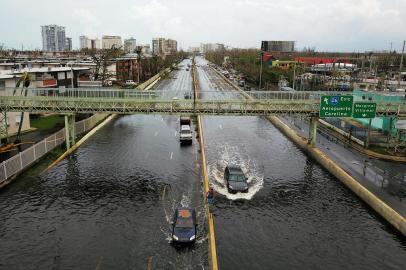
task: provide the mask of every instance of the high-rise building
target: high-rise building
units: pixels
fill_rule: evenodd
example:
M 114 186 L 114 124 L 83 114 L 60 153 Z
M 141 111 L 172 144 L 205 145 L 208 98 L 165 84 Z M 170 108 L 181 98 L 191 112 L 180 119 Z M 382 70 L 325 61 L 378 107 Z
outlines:
M 162 38 L 153 38 L 152 41 L 152 53 L 156 55 L 160 55 L 163 54 L 164 40 L 166 39 Z
M 167 54 L 172 54 L 177 52 L 177 41 L 175 40 L 170 39 L 166 39 L 164 43 L 164 53 Z
M 72 49 L 72 38 L 66 37 L 65 42 L 65 51 L 71 51 Z
M 132 38 L 126 39 L 124 41 L 124 52 L 127 53 L 134 53 L 137 48 L 136 43 L 136 39 L 131 37 Z
M 65 31 L 65 27 L 56 25 L 44 25 L 46 26 L 41 26 L 42 30 L 42 37 L 43 51 L 64 51 L 65 49 L 66 42 Z
M 262 41 L 261 44 L 261 49 L 262 51 L 273 52 L 271 51 L 280 52 L 293 52 L 295 43 L 294 41 Z
M 103 35 L 102 38 L 102 47 L 103 49 L 120 48 L 122 47 L 122 40 L 120 36 L 113 36 Z
M 90 38 L 86 36 L 80 36 L 80 49 L 100 49 L 100 40 L 97 38 Z
M 205 53 L 215 51 L 221 51 L 225 49 L 225 48 L 224 44 L 216 43 L 209 43 L 203 44 L 203 42 L 200 46 L 200 53 Z
M 158 55 L 166 55 L 171 54 L 177 52 L 177 42 L 176 40 L 161 38 L 155 38 L 153 39 L 152 40 L 152 50 L 153 54 Z
M 137 45 L 137 50 L 142 50 L 140 51 L 144 54 L 150 54 L 151 52 L 150 45 L 148 44 L 141 44 Z

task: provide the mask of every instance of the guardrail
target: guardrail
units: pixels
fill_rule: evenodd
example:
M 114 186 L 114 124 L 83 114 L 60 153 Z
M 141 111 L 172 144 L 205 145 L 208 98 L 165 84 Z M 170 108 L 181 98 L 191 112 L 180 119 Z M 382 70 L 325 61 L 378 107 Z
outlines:
M 4 161 L 0 165 L 0 188 L 9 182 L 8 180 L 17 174 L 21 172 L 27 168 L 32 164 L 37 161 L 41 158 L 46 154 L 54 149 L 65 141 L 65 130 L 64 128 L 37 143 L 16 155 Z M 96 124 L 107 116 L 106 114 L 97 114 L 84 120 L 76 122 L 75 125 L 76 135 L 79 135 L 93 128 Z
M 27 88 L 27 96 L 39 96 L 44 98 L 49 97 L 55 98 L 59 97 L 82 98 L 120 99 L 151 97 L 170 97 L 171 92 L 164 89 L 156 89 L 152 91 L 144 91 L 136 89 L 128 89 L 112 88 L 102 89 L 80 88 Z M 351 92 L 341 91 L 290 91 L 251 91 L 245 93 L 258 100 L 320 100 L 321 95 L 351 95 Z M 214 100 L 217 95 L 223 99 L 225 95 L 229 94 L 230 98 L 235 98 L 235 91 L 231 90 L 229 91 L 205 90 L 204 93 L 211 94 Z M 0 91 L 0 96 L 21 96 L 20 94 L 21 90 L 19 88 L 14 95 L 14 88 L 7 88 L 4 90 Z M 190 92 L 190 89 L 180 89 L 176 92 Z M 396 103 L 406 103 L 403 101 L 399 101 Z

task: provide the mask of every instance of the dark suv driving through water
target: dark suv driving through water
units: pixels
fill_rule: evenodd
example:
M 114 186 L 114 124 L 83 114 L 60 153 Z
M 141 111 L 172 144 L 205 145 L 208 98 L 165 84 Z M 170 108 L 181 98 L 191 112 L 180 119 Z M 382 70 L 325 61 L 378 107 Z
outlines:
M 196 213 L 194 209 L 187 207 L 180 207 L 175 210 L 173 219 L 172 228 L 172 242 L 176 244 L 187 244 L 194 243 L 196 239 L 197 229 L 196 217 Z
M 244 193 L 248 192 L 248 188 L 247 179 L 240 167 L 230 165 L 226 167 L 224 175 L 227 184 L 227 188 L 230 193 L 244 192 Z

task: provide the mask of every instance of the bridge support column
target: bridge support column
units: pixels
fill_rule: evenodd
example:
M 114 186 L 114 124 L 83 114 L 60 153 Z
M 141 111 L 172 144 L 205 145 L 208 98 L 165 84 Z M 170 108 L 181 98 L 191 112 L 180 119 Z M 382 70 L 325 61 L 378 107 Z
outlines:
M 67 149 L 71 148 L 75 143 L 75 137 L 76 133 L 75 128 L 75 114 L 69 114 L 65 115 L 65 133 L 66 141 L 65 139 Z
M 310 118 L 309 129 L 309 135 L 308 144 L 311 146 L 315 146 L 316 144 L 317 126 L 318 121 L 318 117 L 312 117 Z

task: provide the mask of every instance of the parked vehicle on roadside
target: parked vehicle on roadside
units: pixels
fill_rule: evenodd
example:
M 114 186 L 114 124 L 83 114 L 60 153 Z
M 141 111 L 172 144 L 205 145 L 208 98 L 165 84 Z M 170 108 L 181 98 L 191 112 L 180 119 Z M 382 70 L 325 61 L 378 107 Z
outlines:
M 132 80 L 126 80 L 125 83 L 126 86 L 132 86 L 137 84 Z

